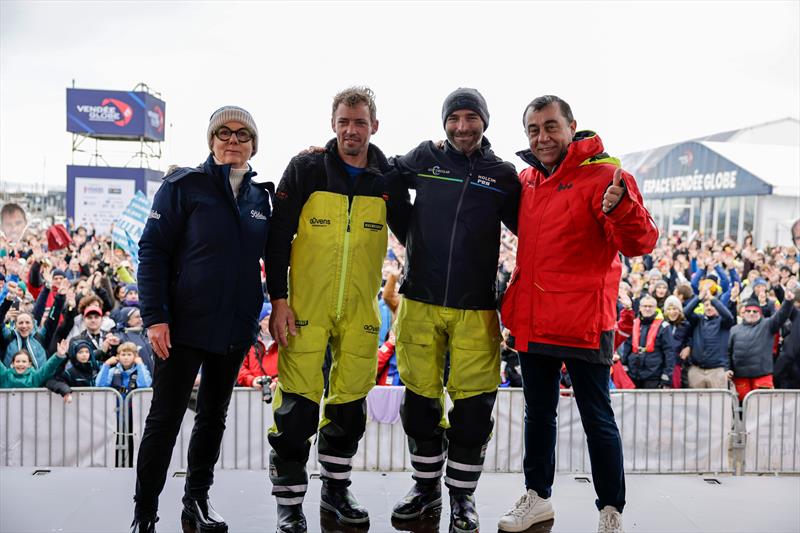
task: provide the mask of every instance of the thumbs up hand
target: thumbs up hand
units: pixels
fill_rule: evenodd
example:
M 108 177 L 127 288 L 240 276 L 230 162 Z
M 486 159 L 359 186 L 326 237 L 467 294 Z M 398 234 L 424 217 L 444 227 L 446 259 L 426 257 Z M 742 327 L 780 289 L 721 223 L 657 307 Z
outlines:
M 623 196 L 625 190 L 622 184 L 622 170 L 618 167 L 614 173 L 612 183 L 606 190 L 603 197 L 602 208 L 603 213 L 608 213 L 616 206 Z

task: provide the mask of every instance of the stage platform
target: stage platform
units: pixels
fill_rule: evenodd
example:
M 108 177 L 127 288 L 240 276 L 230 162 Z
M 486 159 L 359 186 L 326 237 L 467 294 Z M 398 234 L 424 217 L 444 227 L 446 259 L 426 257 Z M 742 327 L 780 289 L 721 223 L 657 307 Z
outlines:
M 654 532 L 797 533 L 800 529 L 800 476 L 633 475 L 627 475 L 628 502 L 623 517 L 626 532 Z M 130 469 L 72 468 L 49 468 L 49 473 L 34 475 L 36 468 L 0 467 L 0 533 L 62 532 L 67 533 L 120 533 L 129 531 L 135 473 Z M 270 532 L 275 531 L 275 502 L 268 493 L 270 487 L 265 471 L 222 470 L 217 472 L 212 497 L 215 507 L 228 521 L 231 533 Z M 437 522 L 435 518 L 419 523 L 392 524 L 390 514 L 393 503 L 405 494 L 411 482 L 409 473 L 354 472 L 352 490 L 370 512 L 370 532 L 404 531 L 435 532 L 448 530 L 449 514 L 446 508 Z M 530 529 L 535 533 L 596 532 L 597 514 L 594 505 L 595 494 L 589 476 L 557 475 L 554 488 L 555 520 Z M 522 474 L 483 474 L 476 494 L 483 532 L 496 531 L 497 520 L 521 494 L 523 483 Z M 170 476 L 162 496 L 158 533 L 180 532 L 179 512 L 184 478 Z M 304 506 L 311 532 L 364 532 L 366 528 L 342 528 L 327 515 L 319 512 L 320 480 L 312 478 Z

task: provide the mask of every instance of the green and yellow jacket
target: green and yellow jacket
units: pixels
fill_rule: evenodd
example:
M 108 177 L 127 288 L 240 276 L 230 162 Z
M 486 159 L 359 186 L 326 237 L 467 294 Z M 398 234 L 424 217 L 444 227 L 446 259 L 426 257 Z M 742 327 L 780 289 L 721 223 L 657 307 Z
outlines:
M 326 144 L 325 152 L 300 155 L 291 160 L 278 186 L 266 252 L 267 288 L 271 299 L 287 298 L 290 292 L 296 305 L 298 296 L 326 306 L 335 316 L 340 314 L 348 299 L 374 300 L 381 283 L 381 270 L 386 251 L 386 226 L 388 217 L 392 231 L 404 234 L 401 210 L 408 208 L 408 195 L 398 187 L 395 191 L 389 176 L 390 167 L 384 154 L 374 145 L 369 145 L 368 168 L 352 179 L 338 153 L 336 138 Z

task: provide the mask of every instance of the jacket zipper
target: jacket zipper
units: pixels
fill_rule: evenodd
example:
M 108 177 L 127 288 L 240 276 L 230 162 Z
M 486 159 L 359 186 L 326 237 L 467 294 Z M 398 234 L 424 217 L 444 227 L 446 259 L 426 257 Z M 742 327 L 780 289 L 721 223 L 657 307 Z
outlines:
M 474 166 L 472 161 L 467 156 L 467 176 L 465 177 L 455 214 L 450 240 L 445 288 L 444 299 L 444 306 L 448 306 L 448 302 L 449 288 L 452 266 L 453 253 L 455 236 L 458 224 L 458 219 L 463 201 L 463 198 L 471 177 Z
M 347 221 L 346 230 L 344 234 L 343 255 L 341 273 L 337 299 L 336 318 L 337 322 L 341 318 L 344 298 L 345 286 L 349 261 L 349 250 L 351 230 L 351 223 L 352 203 L 348 202 Z M 353 200 L 353 204 L 356 200 L 354 195 Z

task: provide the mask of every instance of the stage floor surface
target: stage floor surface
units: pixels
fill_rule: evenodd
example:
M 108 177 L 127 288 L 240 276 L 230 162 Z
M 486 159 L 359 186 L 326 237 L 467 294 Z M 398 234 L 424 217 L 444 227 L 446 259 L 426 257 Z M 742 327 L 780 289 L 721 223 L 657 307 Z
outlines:
M 660 532 L 795 533 L 800 531 L 800 476 L 642 475 L 628 474 L 626 478 L 628 500 L 623 517 L 625 532 Z M 0 533 L 64 532 L 69 533 L 120 533 L 129 531 L 135 475 L 133 469 L 77 468 L 50 468 L 46 475 L 34 475 L 34 467 L 0 467 Z M 276 515 L 274 499 L 268 494 L 270 484 L 264 471 L 218 470 L 211 495 L 215 508 L 227 519 L 231 533 L 275 532 Z M 408 531 L 429 532 L 448 531 L 449 507 L 438 519 L 434 517 L 419 523 L 391 523 L 392 504 L 407 492 L 411 482 L 409 473 L 354 472 L 352 491 L 370 512 L 370 532 Z M 532 527 L 530 533 L 595 532 L 597 525 L 597 512 L 594 506 L 595 495 L 589 475 L 556 475 L 553 493 L 556 520 Z M 521 474 L 486 474 L 482 476 L 476 495 L 483 532 L 496 531 L 497 520 L 522 494 L 523 478 Z M 170 476 L 161 497 L 159 533 L 180 532 L 180 503 L 184 478 Z M 310 532 L 364 532 L 366 528 L 342 528 L 327 513 L 319 514 L 320 481 L 312 478 L 304 505 Z

